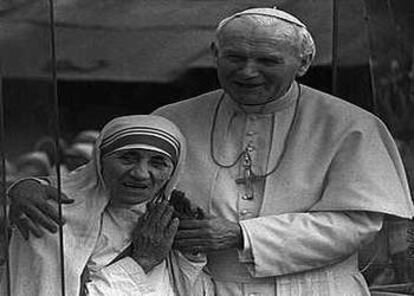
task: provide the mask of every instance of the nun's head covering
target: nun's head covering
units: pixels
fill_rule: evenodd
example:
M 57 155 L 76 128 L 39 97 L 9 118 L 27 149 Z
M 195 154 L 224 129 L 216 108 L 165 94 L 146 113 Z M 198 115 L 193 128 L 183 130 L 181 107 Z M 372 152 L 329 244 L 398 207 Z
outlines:
M 128 117 L 118 118 L 110 122 L 108 125 L 111 129 L 108 128 L 103 136 L 99 147 L 101 156 L 107 155 L 121 150 L 136 149 L 143 149 L 157 152 L 168 156 L 176 166 L 180 156 L 181 146 L 179 139 L 171 132 L 162 127 L 161 123 L 165 123 L 165 126 L 172 124 L 163 118 L 158 118 L 157 116 L 143 115 L 132 118 Z M 139 126 L 132 123 L 132 120 L 139 122 Z M 155 119 L 158 123 L 155 125 Z
M 76 187 L 80 188 L 94 190 L 101 195 L 107 196 L 109 191 L 105 186 L 104 180 L 102 174 L 101 160 L 104 155 L 108 155 L 117 151 L 129 149 L 144 149 L 158 152 L 164 154 L 170 158 L 175 166 L 172 175 L 164 188 L 164 194 L 168 197 L 175 186 L 182 168 L 186 153 L 186 146 L 184 137 L 178 128 L 170 121 L 162 117 L 153 115 L 134 115 L 115 118 L 105 125 L 95 143 L 92 160 L 85 166 L 73 171 L 80 181 Z

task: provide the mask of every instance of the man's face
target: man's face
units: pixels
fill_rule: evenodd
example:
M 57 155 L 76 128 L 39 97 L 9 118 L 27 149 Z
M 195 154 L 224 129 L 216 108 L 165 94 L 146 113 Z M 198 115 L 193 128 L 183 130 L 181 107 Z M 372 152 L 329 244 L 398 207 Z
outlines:
M 298 46 L 295 35 L 286 38 L 286 33 L 295 34 L 294 30 L 282 24 L 280 26 L 258 26 L 238 20 L 235 20 L 225 26 L 217 46 L 213 48 L 217 66 L 219 80 L 224 90 L 236 101 L 243 104 L 258 104 L 267 102 L 270 100 L 279 98 L 287 91 L 296 76 L 302 75 L 306 70 L 307 66 L 305 61 L 299 57 L 299 44 Z M 280 28 L 282 33 L 278 33 Z
M 111 202 L 115 204 L 132 205 L 141 203 L 152 199 L 156 194 L 168 180 L 172 174 L 174 166 L 170 158 L 161 153 L 140 149 L 129 149 L 115 152 L 103 157 L 102 162 L 102 172 L 104 181 L 110 190 L 111 198 Z

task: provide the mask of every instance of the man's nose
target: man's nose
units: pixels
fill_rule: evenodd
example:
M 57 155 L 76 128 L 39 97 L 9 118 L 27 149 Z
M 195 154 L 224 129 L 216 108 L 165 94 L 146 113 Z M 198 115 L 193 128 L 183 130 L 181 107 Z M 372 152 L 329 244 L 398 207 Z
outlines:
M 145 179 L 150 177 L 150 174 L 148 164 L 147 164 L 144 162 L 139 162 L 132 167 L 130 171 L 131 176 L 132 176 L 138 179 Z
M 240 70 L 241 70 L 240 72 L 247 77 L 253 77 L 257 75 L 258 75 L 258 66 L 255 60 L 253 59 L 247 59 L 242 65 Z

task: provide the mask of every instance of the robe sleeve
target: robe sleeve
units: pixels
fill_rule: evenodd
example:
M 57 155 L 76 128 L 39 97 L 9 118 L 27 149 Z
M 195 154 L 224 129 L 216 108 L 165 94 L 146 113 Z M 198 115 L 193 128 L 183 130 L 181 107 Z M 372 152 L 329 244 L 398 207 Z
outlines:
M 249 271 L 253 277 L 260 277 L 277 276 L 314 269 L 342 261 L 357 251 L 361 244 L 369 242 L 382 227 L 383 214 L 379 213 L 353 211 L 348 212 L 326 212 L 292 213 L 262 217 L 246 220 L 240 222 L 242 229 L 244 240 L 249 240 L 247 245 L 251 249 L 240 254 L 249 257 L 249 252 L 252 260 L 244 260 Z

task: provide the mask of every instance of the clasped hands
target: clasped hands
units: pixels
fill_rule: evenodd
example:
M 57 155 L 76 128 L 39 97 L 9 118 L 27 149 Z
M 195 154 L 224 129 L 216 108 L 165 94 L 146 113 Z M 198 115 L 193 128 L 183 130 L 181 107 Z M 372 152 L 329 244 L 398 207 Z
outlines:
M 142 243 L 148 246 L 155 243 L 160 240 L 160 233 L 153 233 L 161 229 L 162 224 L 167 233 L 166 244 L 168 249 L 170 236 L 172 235 L 172 248 L 177 249 L 183 252 L 206 252 L 237 248 L 243 248 L 241 229 L 238 223 L 222 218 L 204 215 L 203 220 L 183 218 L 176 222 L 175 219 L 171 213 L 172 209 L 166 210 L 172 206 L 163 204 L 161 209 L 152 208 L 148 207 L 148 213 L 142 217 L 148 218 L 144 221 L 141 218 L 138 222 L 136 231 L 133 232 L 136 237 L 139 229 L 145 234 L 137 238 L 137 242 Z M 58 225 L 63 225 L 65 221 L 60 219 L 56 208 L 46 200 L 56 201 L 58 195 L 56 189 L 50 186 L 42 185 L 33 180 L 25 180 L 16 185 L 10 192 L 11 198 L 10 217 L 11 223 L 17 226 L 25 239 L 28 239 L 30 233 L 38 237 L 42 236 L 43 232 L 42 228 L 53 233 L 58 231 Z M 63 194 L 61 194 L 61 200 L 62 204 L 69 204 L 74 201 L 68 198 Z M 178 224 L 177 230 L 175 224 Z

